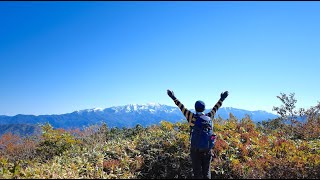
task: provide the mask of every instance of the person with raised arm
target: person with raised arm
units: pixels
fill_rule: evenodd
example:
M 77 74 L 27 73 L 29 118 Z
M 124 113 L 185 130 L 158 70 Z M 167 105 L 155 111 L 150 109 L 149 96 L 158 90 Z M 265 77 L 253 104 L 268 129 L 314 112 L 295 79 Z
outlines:
M 223 102 L 229 94 L 228 91 L 222 92 L 218 101 L 209 113 L 204 113 L 205 109 L 205 104 L 203 101 L 199 100 L 195 102 L 195 108 L 196 114 L 187 109 L 175 96 L 173 91 L 168 89 L 167 92 L 168 95 L 174 102 L 179 108 L 185 117 L 189 124 L 191 129 L 190 134 L 190 139 L 191 143 L 190 148 L 190 153 L 192 164 L 193 174 L 193 178 L 211 179 L 211 173 L 210 169 L 212 157 L 211 149 L 214 147 L 215 134 L 213 132 L 213 126 L 212 121 L 217 111 L 222 105 Z

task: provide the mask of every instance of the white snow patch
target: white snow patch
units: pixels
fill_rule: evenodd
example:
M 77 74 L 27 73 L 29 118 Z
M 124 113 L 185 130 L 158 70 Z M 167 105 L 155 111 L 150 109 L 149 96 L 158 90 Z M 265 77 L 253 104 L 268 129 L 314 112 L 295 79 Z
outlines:
M 94 108 L 93 111 L 102 111 L 104 109 L 102 108 Z
M 136 111 L 138 110 L 137 104 L 133 104 L 133 110 Z
M 126 108 L 126 112 L 131 112 L 131 110 L 130 106 L 127 106 Z

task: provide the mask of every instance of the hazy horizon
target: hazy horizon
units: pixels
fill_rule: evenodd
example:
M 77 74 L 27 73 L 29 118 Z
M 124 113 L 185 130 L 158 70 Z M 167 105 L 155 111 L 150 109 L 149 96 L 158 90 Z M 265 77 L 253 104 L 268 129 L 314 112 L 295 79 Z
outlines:
M 93 109 L 98 110 L 102 110 L 110 108 L 119 107 L 127 106 L 131 105 L 135 106 L 134 105 L 142 106 L 147 105 L 163 105 L 167 106 L 174 107 L 178 108 L 178 106 L 176 106 L 173 102 L 173 105 L 163 104 L 162 104 L 155 102 L 146 102 L 148 103 L 136 104 L 137 103 L 131 104 L 125 104 L 116 106 L 102 107 L 96 107 L 84 109 L 79 109 L 73 110 L 69 112 L 58 113 L 48 114 L 24 114 L 20 113 L 11 115 L 4 115 L 7 116 L 26 115 L 33 115 L 37 116 L 46 115 L 59 115 L 66 114 L 78 111 L 87 110 L 91 110 Z M 226 108 L 226 109 L 230 108 L 243 110 L 250 111 L 263 111 L 277 115 L 278 114 L 274 111 L 268 111 L 257 109 L 250 110 L 248 109 L 244 109 L 240 107 L 227 107 L 223 106 L 219 108 L 217 112 L 222 108 L 222 109 Z M 185 107 L 193 112 L 194 112 L 195 107 Z M 206 107 L 206 110 L 210 110 L 214 107 Z M 4 114 L 0 114 L 1 115 L 3 115 Z

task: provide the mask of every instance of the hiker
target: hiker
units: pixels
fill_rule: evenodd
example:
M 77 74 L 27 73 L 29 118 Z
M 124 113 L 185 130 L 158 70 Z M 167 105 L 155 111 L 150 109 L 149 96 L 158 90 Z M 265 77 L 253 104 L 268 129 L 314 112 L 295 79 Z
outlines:
M 167 92 L 168 95 L 175 103 L 178 106 L 189 123 L 191 131 L 190 134 L 191 145 L 190 152 L 191 159 L 194 178 L 198 178 L 211 179 L 211 173 L 210 169 L 212 157 L 211 149 L 213 148 L 215 135 L 212 130 L 213 126 L 212 124 L 212 120 L 217 111 L 222 105 L 222 103 L 228 95 L 228 91 L 221 93 L 219 101 L 215 105 L 209 113 L 204 114 L 205 107 L 205 103 L 202 101 L 196 101 L 195 106 L 196 113 L 193 113 L 186 108 L 184 106 L 181 102 L 177 99 L 172 91 L 168 89 Z

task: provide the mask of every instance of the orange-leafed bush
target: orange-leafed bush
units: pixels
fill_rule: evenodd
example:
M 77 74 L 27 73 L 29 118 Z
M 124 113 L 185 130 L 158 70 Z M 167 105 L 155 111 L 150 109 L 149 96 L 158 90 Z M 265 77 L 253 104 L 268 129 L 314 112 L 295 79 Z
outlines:
M 131 178 L 149 178 L 153 179 L 168 178 L 175 178 L 186 179 L 192 177 L 192 172 L 190 154 L 189 126 L 186 121 L 173 124 L 164 120 L 161 124 L 148 127 L 137 126 L 133 128 L 109 128 L 105 126 L 99 127 L 89 127 L 83 130 L 73 130 L 55 129 L 49 124 L 42 126 L 43 133 L 38 141 L 22 139 L 9 133 L 0 139 L 2 145 L 10 148 L 1 150 L 0 163 L 0 178 Z M 231 114 L 228 120 L 214 120 L 214 131 L 217 135 L 213 152 L 216 156 L 211 163 L 212 177 L 226 179 L 236 178 L 240 179 L 251 178 L 304 178 L 319 179 L 320 157 L 320 142 L 315 133 L 306 138 L 291 138 L 299 136 L 287 136 L 286 131 L 280 127 L 276 127 L 277 122 L 271 126 L 255 125 L 249 117 L 238 120 Z M 28 160 L 21 156 L 20 148 L 22 144 L 26 146 L 29 142 L 29 147 L 37 150 L 36 158 Z M 300 129 L 299 133 L 307 135 L 310 131 L 306 129 Z M 8 157 L 22 157 L 19 161 L 13 161 Z M 312 130 L 318 133 L 320 126 L 315 126 Z M 311 126 L 310 122 L 305 127 Z

